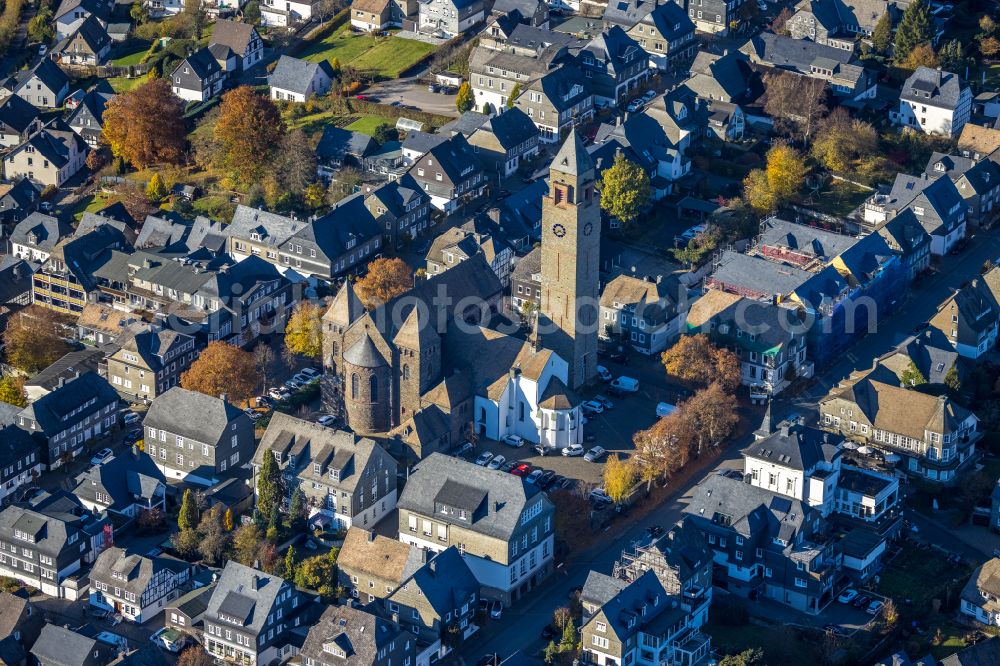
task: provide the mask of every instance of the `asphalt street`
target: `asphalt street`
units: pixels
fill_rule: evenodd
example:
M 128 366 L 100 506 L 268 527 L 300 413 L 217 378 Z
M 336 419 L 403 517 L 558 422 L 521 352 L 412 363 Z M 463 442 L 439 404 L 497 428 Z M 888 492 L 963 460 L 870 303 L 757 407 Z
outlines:
M 678 521 L 692 490 L 704 476 L 692 479 L 646 516 L 638 520 L 619 536 L 603 540 L 586 550 L 571 554 L 559 569 L 527 598 L 504 612 L 501 620 L 487 620 L 485 625 L 463 645 L 457 656 L 465 663 L 474 663 L 484 655 L 496 653 L 506 657 L 518 649 L 532 655 L 545 645 L 539 634 L 543 627 L 550 622 L 554 609 L 567 604 L 570 590 L 583 585 L 590 570 L 610 574 L 624 547 L 644 536 L 647 527 L 654 524 L 668 526 Z M 775 400 L 775 415 L 781 419 L 794 412 L 814 420 L 818 400 L 831 388 L 855 370 L 870 367 L 873 360 L 891 349 L 932 316 L 941 302 L 965 283 L 978 275 L 985 262 L 1000 256 L 1000 231 L 981 232 L 969 242 L 969 248 L 959 255 L 945 257 L 931 274 L 922 277 L 907 299 L 894 314 L 879 322 L 878 327 L 851 347 L 839 362 L 820 371 L 814 384 L 793 398 Z M 749 435 L 729 446 L 719 463 L 731 467 L 739 456 L 739 450 L 749 443 Z M 941 530 L 921 519 L 919 528 L 929 534 Z

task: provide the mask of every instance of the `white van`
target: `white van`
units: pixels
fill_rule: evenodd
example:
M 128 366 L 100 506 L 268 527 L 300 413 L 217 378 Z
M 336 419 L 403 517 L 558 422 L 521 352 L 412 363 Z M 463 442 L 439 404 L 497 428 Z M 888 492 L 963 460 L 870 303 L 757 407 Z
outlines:
M 612 389 L 623 392 L 633 393 L 639 391 L 639 380 L 625 376 L 620 376 L 613 381 L 610 385 Z
M 668 416 L 676 410 L 676 406 L 663 402 L 659 402 L 656 407 L 656 417 L 662 418 Z

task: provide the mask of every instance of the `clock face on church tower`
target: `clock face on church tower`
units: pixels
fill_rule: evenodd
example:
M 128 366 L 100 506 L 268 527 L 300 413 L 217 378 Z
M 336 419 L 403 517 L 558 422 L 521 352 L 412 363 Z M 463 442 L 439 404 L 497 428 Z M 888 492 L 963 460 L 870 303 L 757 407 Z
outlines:
M 552 232 L 556 237 L 563 238 L 566 234 L 566 229 L 564 225 L 556 223 L 552 227 Z
M 593 229 L 593 224 L 589 222 L 587 222 L 583 227 L 583 235 L 588 236 L 592 233 Z

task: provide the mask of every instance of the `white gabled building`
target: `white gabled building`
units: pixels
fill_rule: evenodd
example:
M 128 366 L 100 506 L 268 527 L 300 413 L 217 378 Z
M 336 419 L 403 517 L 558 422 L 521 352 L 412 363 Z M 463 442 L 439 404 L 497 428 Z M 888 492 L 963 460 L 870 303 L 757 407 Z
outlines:
M 308 20 L 312 17 L 315 10 L 315 3 L 311 1 L 304 2 L 297 0 L 284 1 L 280 0 L 265 0 L 260 4 L 261 20 L 261 25 L 267 27 L 291 27 Z
M 928 134 L 942 134 L 948 136 L 957 136 L 971 117 L 972 93 L 968 85 L 963 85 L 957 74 L 920 66 L 904 83 L 901 93 L 898 111 L 890 113 L 891 119 L 897 124 L 912 128 Z

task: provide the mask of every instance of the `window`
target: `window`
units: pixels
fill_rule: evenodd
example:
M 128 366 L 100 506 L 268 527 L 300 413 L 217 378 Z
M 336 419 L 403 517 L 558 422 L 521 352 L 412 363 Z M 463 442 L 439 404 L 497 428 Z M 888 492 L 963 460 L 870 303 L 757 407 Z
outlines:
M 351 397 L 353 400 L 357 400 L 359 396 L 359 377 L 357 373 L 353 373 L 351 377 Z
M 609 642 L 608 638 L 598 636 L 594 635 L 592 638 L 592 642 L 595 646 L 606 649 L 609 647 Z

